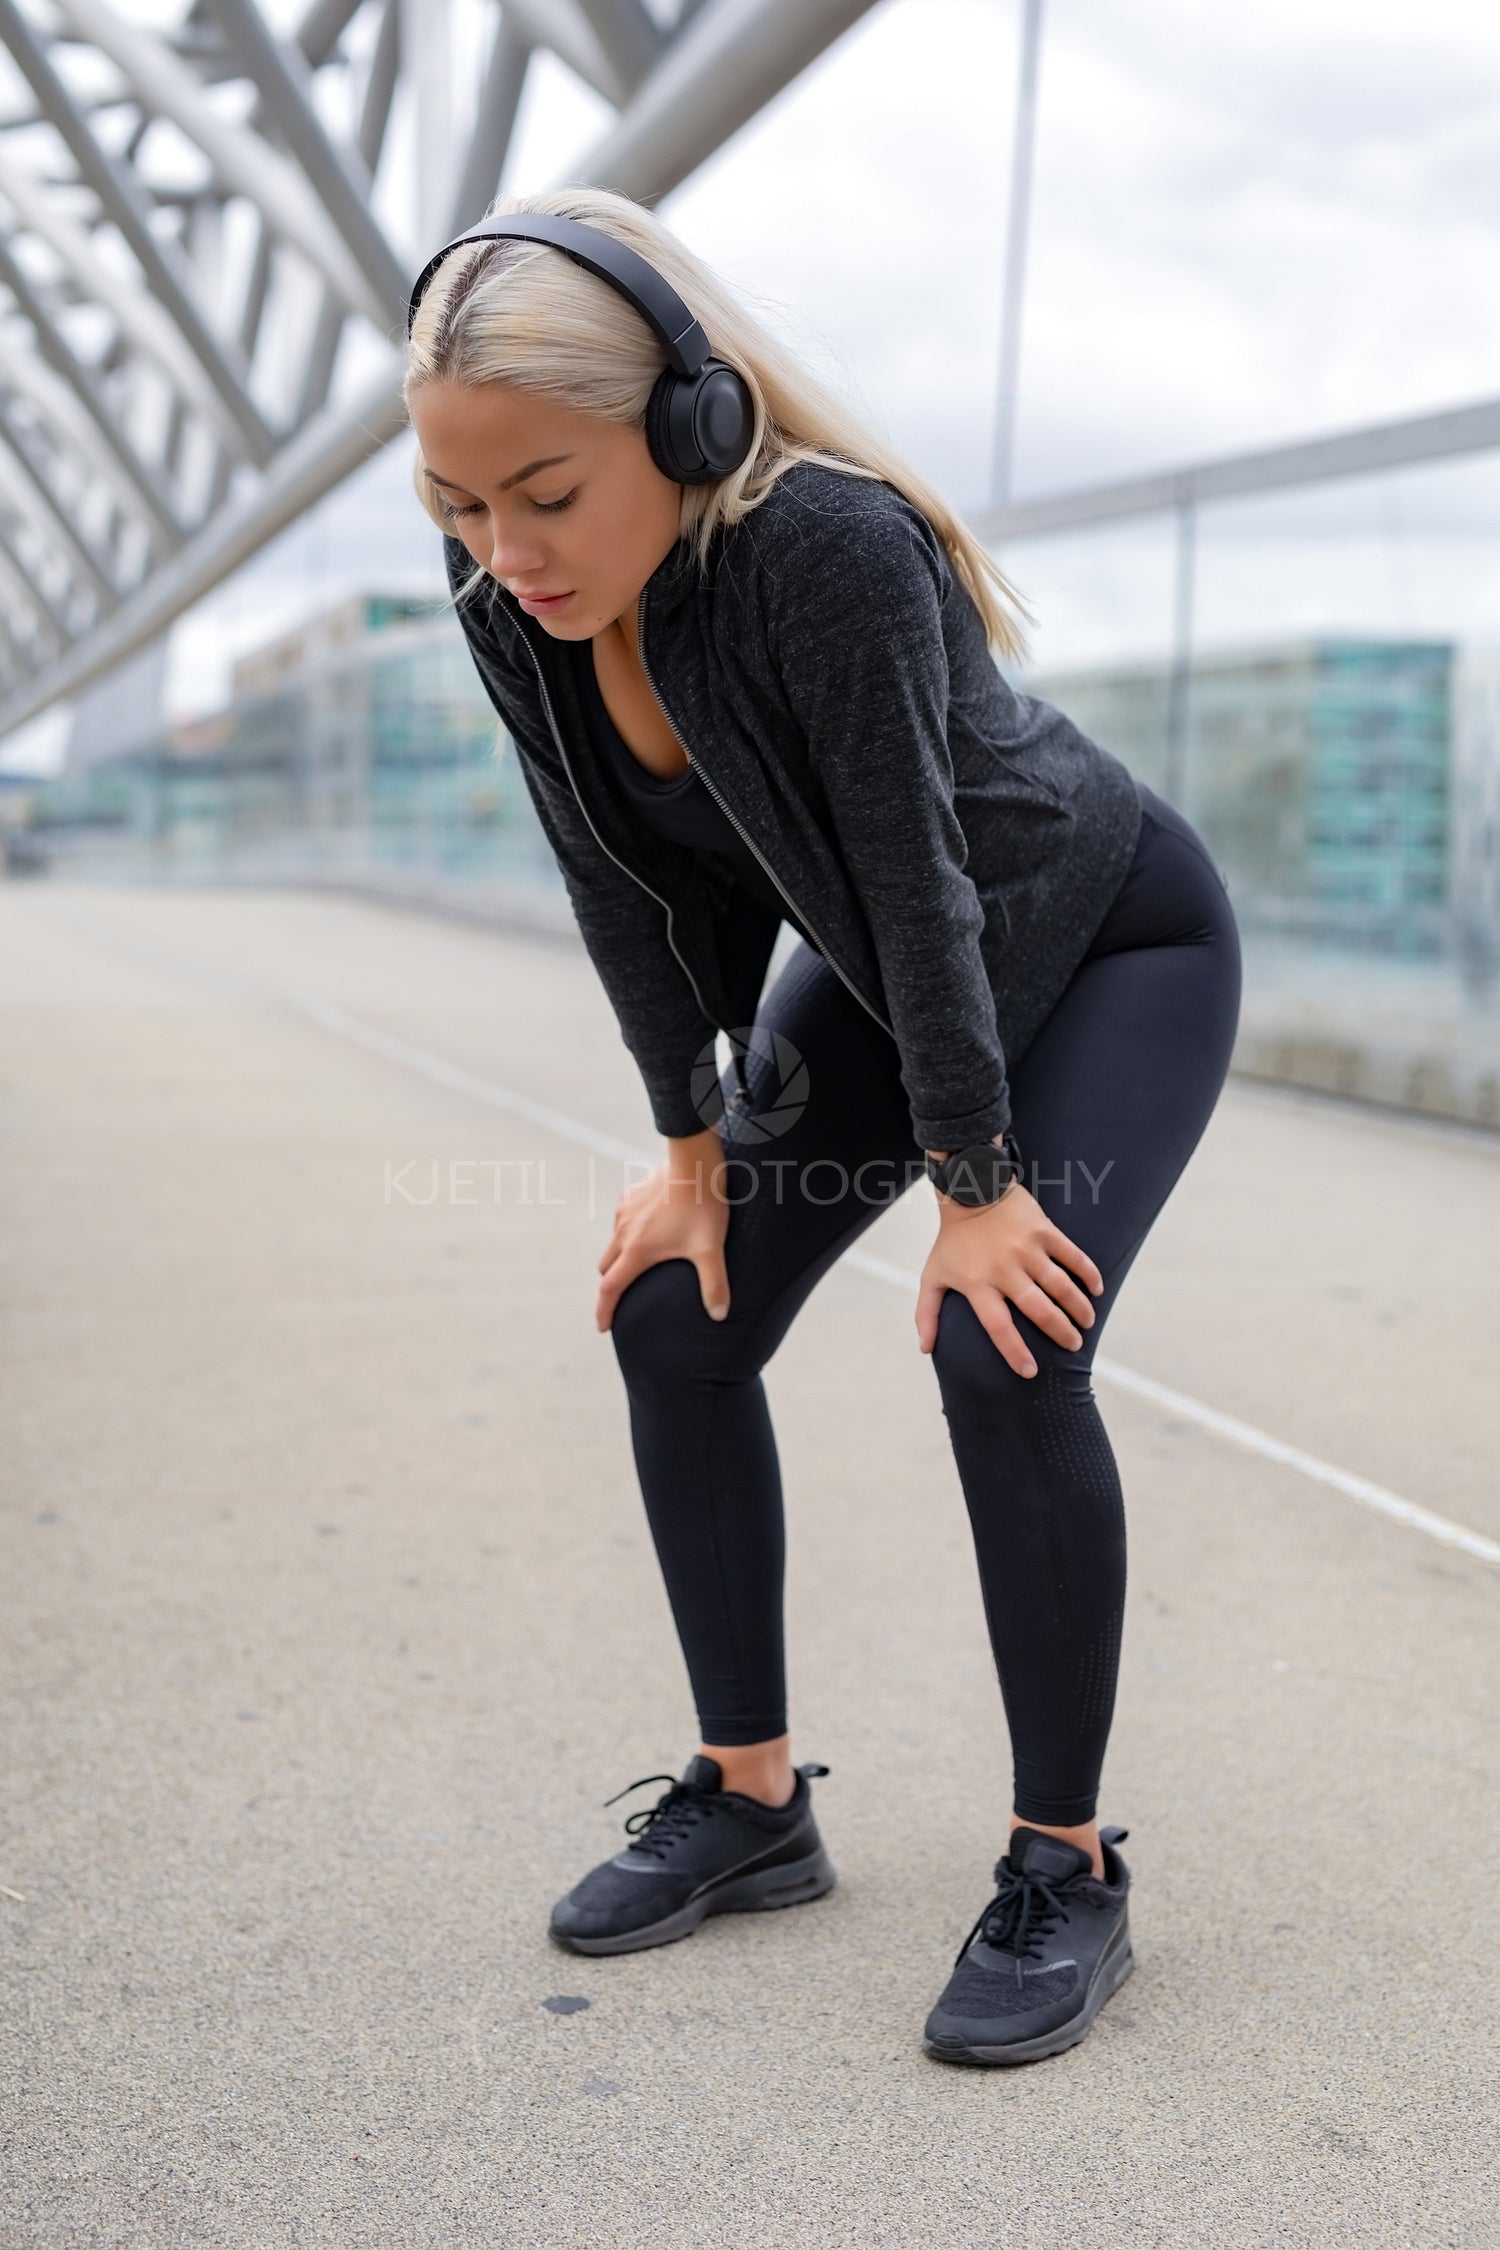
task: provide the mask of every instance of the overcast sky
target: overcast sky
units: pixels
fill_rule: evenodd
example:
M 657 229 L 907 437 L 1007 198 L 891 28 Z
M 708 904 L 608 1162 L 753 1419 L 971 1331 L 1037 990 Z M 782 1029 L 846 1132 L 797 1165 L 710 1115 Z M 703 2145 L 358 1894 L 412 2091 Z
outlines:
M 1500 390 L 1495 151 L 1500 144 L 1500 11 L 1449 0 L 1257 0 L 1254 9 L 1180 0 L 1047 0 L 1015 485 L 1024 494 L 1477 398 Z M 961 507 L 988 492 L 997 378 L 1000 272 L 1020 0 L 880 0 L 865 19 L 662 208 L 690 244 L 748 290 Z M 1331 541 L 1294 598 L 1274 571 L 1286 615 L 1410 613 L 1412 629 L 1435 630 L 1453 600 L 1476 631 L 1500 600 L 1489 553 L 1500 518 L 1500 491 L 1488 464 L 1282 502 L 1280 521 Z M 435 536 L 409 497 L 404 439 L 175 629 L 168 691 L 176 711 L 202 710 L 221 697 L 231 655 L 308 607 L 354 586 L 435 584 Z M 1167 550 L 1159 525 L 1093 543 L 1040 543 L 1013 558 L 1055 647 L 1126 646 L 1163 630 Z M 530 189 L 563 179 L 610 113 L 558 64 L 534 65 L 504 187 Z M 1204 601 L 1227 625 L 1244 605 L 1244 573 L 1228 567 Z M 1328 556 L 1349 556 L 1348 591 L 1329 595 Z

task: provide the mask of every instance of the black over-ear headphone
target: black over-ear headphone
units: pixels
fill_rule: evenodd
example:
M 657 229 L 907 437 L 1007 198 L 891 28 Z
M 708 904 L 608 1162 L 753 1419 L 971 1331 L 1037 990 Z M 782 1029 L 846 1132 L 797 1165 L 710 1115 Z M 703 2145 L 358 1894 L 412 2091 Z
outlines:
M 652 458 L 665 475 L 682 484 L 706 483 L 727 477 L 749 457 L 754 437 L 754 409 L 748 386 L 736 370 L 712 356 L 705 332 L 669 283 L 640 254 L 601 230 L 566 218 L 522 214 L 482 222 L 447 244 L 423 267 L 410 296 L 406 329 L 410 337 L 418 306 L 437 268 L 451 251 L 469 242 L 512 239 L 539 242 L 561 250 L 616 289 L 652 328 L 669 361 L 647 399 L 645 433 Z

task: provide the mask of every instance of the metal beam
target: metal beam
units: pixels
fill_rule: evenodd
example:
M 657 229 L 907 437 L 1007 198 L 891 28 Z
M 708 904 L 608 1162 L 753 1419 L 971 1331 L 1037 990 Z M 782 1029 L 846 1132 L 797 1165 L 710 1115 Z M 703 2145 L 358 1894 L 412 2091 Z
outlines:
M 9 291 L 17 307 L 33 328 L 41 354 L 74 394 L 88 415 L 101 443 L 108 448 L 155 529 L 157 546 L 167 552 L 180 543 L 182 527 L 121 428 L 107 397 L 92 371 L 80 362 L 51 319 L 41 299 L 4 238 L 0 236 L 0 281 Z
M 325 294 L 315 315 L 306 353 L 301 382 L 293 411 L 293 427 L 301 429 L 326 402 L 344 326 L 344 311 L 331 296 Z
M 504 14 L 514 30 L 528 45 L 546 47 L 615 108 L 628 100 L 631 90 L 614 68 L 576 0 L 503 0 Z
M 633 93 L 653 70 L 666 43 L 663 34 L 640 0 L 580 0 L 580 5 L 612 69 L 625 87 Z
M 66 617 L 43 587 L 39 585 L 23 560 L 7 529 L 0 523 L 0 556 L 13 583 L 21 589 L 23 602 L 32 610 L 36 636 L 45 640 L 50 635 L 55 647 L 66 648 L 72 636 Z M 46 695 L 34 708 L 43 709 L 52 698 Z
M 392 322 L 403 319 L 410 281 L 370 209 L 373 184 L 369 166 L 357 152 L 338 149 L 330 139 L 312 105 L 309 67 L 299 48 L 286 48 L 272 36 L 254 0 L 203 0 L 243 62 L 277 128 Z
M 143 534 L 149 550 L 165 556 L 175 545 L 157 535 L 151 522 L 142 517 L 139 494 L 124 474 L 116 457 L 105 443 L 100 428 L 33 347 L 28 333 L 18 347 L 0 352 L 0 396 L 8 391 L 18 395 L 45 423 L 51 450 L 78 467 L 91 493 L 106 493 L 112 518 L 118 518 L 122 529 Z M 106 555 L 114 550 L 113 524 L 96 543 Z M 70 516 L 77 517 L 78 503 L 70 501 Z
M 4 615 L 0 611 L 0 649 L 7 657 L 9 673 L 18 685 L 29 675 L 31 667 L 25 654 L 12 635 Z
M 76 573 L 92 588 L 102 611 L 118 606 L 117 590 L 74 526 L 70 504 L 53 489 L 50 477 L 36 460 L 0 398 L 0 443 L 5 446 L 41 507 L 53 540 L 71 559 Z
M 240 456 L 247 450 L 243 431 L 184 337 L 157 298 L 103 260 L 86 234 L 8 151 L 0 150 L 0 191 L 24 229 L 47 242 L 72 275 L 82 297 L 109 310 L 125 336 L 159 368 L 171 385 L 224 432 Z M 272 442 L 267 431 L 264 442 L 268 449 Z
M 426 245 L 437 240 L 450 196 L 455 154 L 455 76 L 453 64 L 453 0 L 401 0 L 401 43 L 411 129 L 408 145 L 412 176 L 405 214 L 411 248 L 419 264 L 427 254 Z
M 1003 276 L 999 374 L 991 503 L 998 508 L 1010 502 L 1012 492 L 1026 258 L 1032 182 L 1043 0 L 1023 0 L 1022 38 L 1015 117 Z
M 479 96 L 473 133 L 463 169 L 457 182 L 448 219 L 449 229 L 455 233 L 478 220 L 498 190 L 532 52 L 505 14 L 497 26 Z
M 130 597 L 100 629 L 66 651 L 58 663 L 0 708 L 0 735 L 104 675 L 168 628 L 182 612 L 214 588 L 406 426 L 399 375 L 387 372 L 364 392 L 353 407 L 330 411 L 289 442 L 257 490 L 243 501 L 227 503 L 222 513 Z
M 84 181 L 94 190 L 105 212 L 121 232 L 141 268 L 147 284 L 181 334 L 207 383 L 224 407 L 237 444 L 260 467 L 274 454 L 275 442 L 246 389 L 248 371 L 214 331 L 197 303 L 192 274 L 176 245 L 155 233 L 150 202 L 129 169 L 110 160 L 76 109 L 16 0 L 0 0 L 0 40 L 30 84 L 43 114 L 63 138 Z
M 381 21 L 364 88 L 355 139 L 358 152 L 372 176 L 378 165 L 387 129 L 399 66 L 401 9 L 400 0 L 383 0 Z M 325 291 L 312 326 L 300 387 L 293 411 L 293 426 L 300 429 L 325 403 L 343 330 L 343 308 Z
M 237 327 L 240 345 L 247 358 L 252 358 L 268 297 L 271 271 L 271 234 L 263 221 L 258 221 L 256 237 L 246 281 Z M 224 502 L 235 465 L 234 456 L 220 446 L 209 480 L 204 519 L 212 518 Z
M 388 311 L 381 292 L 366 274 L 324 206 L 292 164 L 253 132 L 236 124 L 210 103 L 190 70 L 159 37 L 120 16 L 107 0 L 56 0 L 72 27 L 114 62 L 154 111 L 170 119 L 204 153 L 226 187 L 251 199 L 284 239 L 293 244 L 346 300 L 383 325 Z
M 871 0 L 709 0 L 666 51 L 656 71 L 574 175 L 590 184 L 610 187 L 651 205 L 702 163 L 867 11 Z
M 259 225 L 246 283 L 238 324 L 238 333 L 241 347 L 249 357 L 253 352 L 268 297 L 271 267 L 271 242 L 269 230 L 263 222 Z
M 574 175 L 639 197 L 644 179 L 656 196 L 666 193 L 857 19 L 872 0 L 708 0 L 624 116 Z M 102 625 L 0 706 L 0 735 L 107 672 L 157 635 L 406 427 L 399 360 L 394 362 L 347 408 L 327 410 L 288 443 L 256 491 L 232 502 Z M 527 37 L 540 0 L 509 0 L 512 31 Z
M 377 169 L 386 134 L 401 59 L 400 0 L 383 0 L 380 28 L 370 60 L 355 137 L 359 154 L 372 176 Z
M 1258 450 L 1018 502 L 1005 509 L 985 511 L 973 520 L 976 533 L 989 544 L 1046 534 L 1353 476 L 1379 473 L 1434 460 L 1500 448 L 1500 401 L 1499 397 L 1461 408 L 1371 425 L 1327 437 Z
M 329 59 L 348 25 L 362 4 L 362 0 L 312 0 L 294 36 L 309 64 L 316 68 Z

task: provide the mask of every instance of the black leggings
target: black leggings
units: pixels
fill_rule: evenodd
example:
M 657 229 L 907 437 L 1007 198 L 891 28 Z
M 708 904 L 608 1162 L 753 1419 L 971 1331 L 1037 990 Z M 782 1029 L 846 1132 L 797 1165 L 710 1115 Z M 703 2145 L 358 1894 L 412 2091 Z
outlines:
M 1176 809 L 1138 782 L 1144 812 L 1137 854 L 1088 954 L 1010 1077 L 1014 1129 L 1026 1164 L 1025 1183 L 1051 1219 L 1096 1262 L 1106 1286 L 1079 1349 L 1057 1343 L 1006 1300 L 1039 1374 L 1014 1374 L 961 1292 L 945 1293 L 932 1357 L 968 1512 L 1013 1752 L 1016 1813 L 1055 1826 L 1091 1821 L 1114 1704 L 1125 1590 L 1125 1524 L 1119 1474 L 1092 1390 L 1092 1358 L 1123 1279 L 1206 1127 L 1226 1076 L 1240 1011 L 1241 954 L 1231 904 L 1206 846 Z M 761 1373 L 817 1282 L 892 1201 L 923 1176 L 894 1045 L 819 954 L 802 940 L 762 1002 L 747 1068 L 753 1103 L 725 1117 L 729 1317 L 717 1323 L 703 1309 L 696 1267 L 678 1258 L 647 1268 L 619 1296 L 611 1332 L 627 1393 L 635 1460 L 706 1743 L 743 1746 L 787 1732 L 782 1607 L 784 1535 L 779 1464 Z M 789 1058 L 769 1034 L 788 1041 L 807 1062 L 805 1108 L 794 1080 L 777 1110 Z

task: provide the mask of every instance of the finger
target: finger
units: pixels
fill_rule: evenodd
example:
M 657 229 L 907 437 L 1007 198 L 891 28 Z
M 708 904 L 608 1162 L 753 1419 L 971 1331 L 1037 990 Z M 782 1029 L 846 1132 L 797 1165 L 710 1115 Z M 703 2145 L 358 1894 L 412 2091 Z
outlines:
M 968 1292 L 968 1300 L 997 1348 L 1014 1372 L 1024 1377 L 1034 1377 L 1037 1372 L 1036 1361 L 1014 1325 L 1005 1298 L 997 1288 L 980 1295 Z
M 710 1251 L 700 1254 L 695 1261 L 699 1277 L 702 1300 L 711 1317 L 721 1320 L 728 1316 L 730 1297 L 726 1263 L 722 1253 Z
M 604 1250 L 598 1262 L 598 1270 L 603 1271 L 625 1248 L 626 1230 L 623 1221 L 617 1217 L 614 1223 Z
M 1086 1329 L 1093 1325 L 1097 1317 L 1094 1301 L 1062 1266 L 1049 1261 L 1045 1270 L 1035 1275 L 1052 1298 L 1069 1315 L 1077 1326 Z
M 929 1281 L 924 1277 L 921 1283 L 915 1313 L 915 1320 L 920 1350 L 927 1354 L 933 1350 L 937 1337 L 942 1300 L 945 1293 L 945 1285 L 934 1279 Z
M 1069 1267 L 1080 1276 L 1094 1295 L 1102 1294 L 1104 1286 L 1102 1273 L 1089 1255 L 1058 1229 L 1053 1229 L 1051 1234 L 1045 1238 L 1045 1247 L 1054 1259 Z
M 1032 1276 L 1026 1284 L 1010 1293 L 1019 1310 L 1049 1337 L 1070 1349 L 1081 1347 L 1082 1335 L 1053 1300 L 1039 1280 Z
M 622 1253 L 609 1270 L 599 1292 L 596 1307 L 596 1326 L 601 1332 L 611 1328 L 616 1305 L 621 1294 L 638 1272 L 644 1270 L 636 1261 Z

